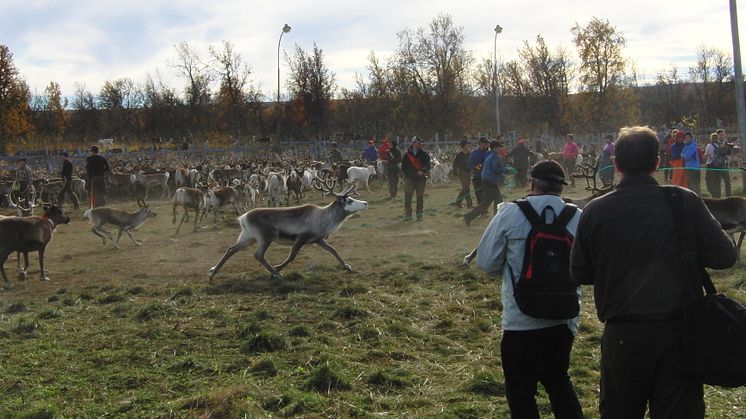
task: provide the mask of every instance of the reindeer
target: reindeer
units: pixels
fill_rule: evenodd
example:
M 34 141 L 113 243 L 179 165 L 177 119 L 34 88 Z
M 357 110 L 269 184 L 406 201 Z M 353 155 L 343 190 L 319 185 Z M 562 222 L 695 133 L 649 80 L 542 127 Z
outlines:
M 208 211 L 212 210 L 214 215 L 214 222 L 217 226 L 218 218 L 218 211 L 224 207 L 230 205 L 232 205 L 238 216 L 241 212 L 238 206 L 239 195 L 237 190 L 232 187 L 217 186 L 208 190 L 204 195 L 204 202 L 202 212 L 200 216 L 200 221 Z
M 563 201 L 566 203 L 575 205 L 582 209 L 592 200 L 604 195 L 614 189 L 614 184 L 605 184 L 598 188 L 596 178 L 598 172 L 600 159 L 600 158 L 593 164 L 586 163 L 577 165 L 581 172 L 571 174 L 572 177 L 585 179 L 586 183 L 586 190 L 591 191 L 592 195 L 582 198 L 576 198 L 562 197 Z M 463 265 L 469 265 L 474 258 L 476 257 L 478 248 L 476 248 L 463 258 Z
M 204 195 L 202 191 L 198 189 L 189 187 L 181 187 L 175 191 L 173 199 L 173 213 L 172 224 L 176 224 L 176 209 L 180 206 L 183 208 L 184 212 L 175 234 L 179 234 L 181 226 L 185 221 L 189 221 L 189 210 L 195 210 L 194 231 L 198 231 L 200 212 L 203 210 L 205 203 Z
M 144 201 L 148 199 L 150 189 L 154 186 L 160 186 L 162 189 L 162 194 L 161 198 L 168 198 L 170 195 L 170 191 L 168 185 L 168 180 L 170 176 L 168 172 L 148 173 L 147 175 L 141 172 L 133 175 L 135 183 L 142 185 L 145 189 Z
M 286 182 L 287 195 L 286 200 L 286 205 L 289 205 L 290 197 L 291 193 L 295 195 L 296 203 L 300 203 L 302 197 L 303 179 L 299 176 L 295 170 L 291 170 L 290 175 L 287 177 Z
M 280 271 L 294 260 L 301 248 L 308 244 L 315 244 L 333 255 L 338 261 L 344 270 L 351 271 L 351 266 L 347 264 L 332 246 L 327 243 L 328 237 L 339 228 L 348 217 L 354 213 L 367 209 L 368 203 L 349 197 L 354 190 L 354 186 L 337 195 L 334 201 L 325 207 L 310 205 L 282 208 L 264 208 L 254 209 L 239 217 L 241 232 L 236 243 L 228 249 L 218 263 L 210 269 L 208 277 L 210 282 L 229 258 L 237 252 L 256 242 L 258 247 L 254 256 L 271 274 L 272 279 L 281 277 Z M 291 251 L 285 260 L 278 265 L 273 266 L 268 263 L 264 256 L 269 246 L 276 240 L 281 243 L 292 245 Z
M 70 218 L 64 215 L 60 207 L 44 204 L 43 207 L 44 215 L 40 217 L 36 216 L 24 217 L 12 217 L 0 219 L 0 272 L 6 285 L 10 288 L 11 284 L 8 279 L 4 267 L 4 263 L 13 251 L 24 253 L 25 265 L 25 271 L 29 268 L 28 253 L 34 251 L 39 251 L 40 279 L 44 281 L 49 280 L 44 270 L 44 253 L 57 225 L 69 223 Z
M 720 224 L 723 229 L 730 237 L 739 254 L 744 237 L 746 234 L 746 199 L 739 197 L 729 197 L 724 199 L 706 198 L 702 198 L 702 200 L 714 217 Z M 739 232 L 739 237 L 736 241 L 735 234 Z
M 102 237 L 102 244 L 105 245 L 107 237 L 118 250 L 119 248 L 118 243 L 124 231 L 128 235 L 135 245 L 139 246 L 143 244 L 135 240 L 130 231 L 138 228 L 148 219 L 157 216 L 142 199 L 138 199 L 138 205 L 140 209 L 131 213 L 122 210 L 106 207 L 102 207 L 86 210 L 83 216 L 90 220 L 92 224 L 91 232 L 97 236 Z M 119 228 L 116 241 L 114 241 L 111 233 L 102 228 L 107 224 L 111 224 Z

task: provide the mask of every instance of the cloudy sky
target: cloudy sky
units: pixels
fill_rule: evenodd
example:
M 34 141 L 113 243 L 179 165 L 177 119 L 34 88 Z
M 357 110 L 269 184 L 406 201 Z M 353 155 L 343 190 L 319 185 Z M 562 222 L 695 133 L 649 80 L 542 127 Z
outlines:
M 10 48 L 17 66 L 33 90 L 41 92 L 50 81 L 59 82 L 65 95 L 72 95 L 75 83 L 82 83 L 93 92 L 98 92 L 104 81 L 128 77 L 139 83 L 157 70 L 168 83 L 179 87 L 183 85 L 166 63 L 175 59 L 174 45 L 182 41 L 192 44 L 206 56 L 207 45 L 218 45 L 224 40 L 232 41 L 253 70 L 253 81 L 271 98 L 276 87 L 277 43 L 283 24 L 290 24 L 293 30 L 283 37 L 282 48 L 291 52 L 294 44 L 309 50 L 315 42 L 324 49 L 329 67 L 334 71 L 341 86 L 352 87 L 356 73 L 364 73 L 368 53 L 372 50 L 384 57 L 397 47 L 396 33 L 402 29 L 425 26 L 439 13 L 450 14 L 458 26 L 462 26 L 466 44 L 477 59 L 492 56 L 495 24 L 505 28 L 498 41 L 501 60 L 513 59 L 521 43 L 542 34 L 550 45 L 571 47 L 570 30 L 576 23 L 585 24 L 594 16 L 610 20 L 627 37 L 626 55 L 635 61 L 639 72 L 646 78 L 674 64 L 684 71 L 694 62 L 697 46 L 706 45 L 732 52 L 728 0 L 595 0 L 376 0 L 372 1 L 298 0 L 180 0 L 78 1 L 56 0 L 1 0 L 3 11 L 0 15 L 0 42 Z M 742 33 L 746 33 L 746 1 L 739 6 Z M 283 62 L 282 73 L 288 72 Z

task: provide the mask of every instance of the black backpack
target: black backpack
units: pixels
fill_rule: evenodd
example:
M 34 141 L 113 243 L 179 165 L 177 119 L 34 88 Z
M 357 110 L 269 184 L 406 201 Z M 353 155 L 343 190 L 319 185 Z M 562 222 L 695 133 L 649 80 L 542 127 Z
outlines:
M 551 224 L 546 223 L 547 211 L 554 211 L 547 205 L 540 217 L 526 199 L 515 201 L 532 226 L 526 242 L 522 272 L 520 278 L 516 281 L 509 267 L 515 300 L 521 312 L 532 317 L 546 319 L 570 319 L 579 315 L 579 303 L 577 293 L 577 283 L 570 277 L 570 254 L 574 238 L 565 228 L 576 212 L 578 207 L 567 204 Z

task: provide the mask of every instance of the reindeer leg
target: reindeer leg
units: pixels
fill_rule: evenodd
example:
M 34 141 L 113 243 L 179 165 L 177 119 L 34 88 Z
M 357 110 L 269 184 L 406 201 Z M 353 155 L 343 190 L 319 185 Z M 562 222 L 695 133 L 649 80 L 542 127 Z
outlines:
M 137 241 L 132 235 L 129 230 L 130 229 L 127 229 L 123 231 L 126 232 L 129 237 L 133 242 L 135 245 L 140 246 L 142 245 L 142 243 Z M 121 234 L 121 229 L 120 231 L 120 236 Z
M 119 249 L 118 243 L 121 237 L 122 233 L 124 229 L 121 226 L 118 231 L 116 241 L 112 240 L 113 243 L 116 248 Z
M 13 287 L 7 276 L 4 268 L 4 264 L 8 257 L 12 251 L 6 250 L 4 250 L 0 255 L 0 272 L 5 283 L 7 288 Z
M 268 240 L 266 241 L 259 241 L 258 247 L 255 253 L 255 259 L 261 263 L 271 274 L 272 279 L 281 277 L 280 271 L 278 271 L 265 260 L 265 254 L 272 241 Z
M 30 264 L 29 259 L 28 252 L 23 252 L 24 262 L 24 266 L 23 270 L 20 271 L 19 274 L 22 279 L 25 279 L 27 275 Z M 18 255 L 18 260 L 19 266 L 20 268 L 20 252 Z
M 742 231 L 739 236 L 738 242 L 736 247 L 737 255 L 741 256 L 740 255 L 740 252 L 742 244 L 746 235 L 746 232 Z
M 280 271 L 295 259 L 295 258 L 304 244 L 304 242 L 296 241 L 293 245 L 289 254 L 283 262 L 278 265 L 274 266 L 274 269 L 278 272 Z
M 102 245 L 105 245 L 107 237 L 100 233 L 96 227 L 97 226 L 93 226 L 90 231 L 94 234 L 102 238 Z M 111 239 L 111 237 L 108 238 Z
M 227 249 L 225 253 L 220 260 L 215 266 L 211 268 L 208 274 L 209 282 L 212 282 L 212 280 L 222 267 L 226 261 L 236 253 L 254 243 L 256 240 L 252 238 L 246 233 L 242 231 L 236 243 L 232 246 Z
M 44 268 L 44 257 L 45 247 L 43 247 L 39 249 L 39 255 L 40 275 L 40 280 L 43 281 L 48 281 L 49 277 L 46 276 Z
M 348 271 L 352 271 L 351 266 L 345 262 L 335 249 L 324 240 L 323 239 L 316 243 L 320 247 L 333 255 L 338 261 L 341 265 L 343 269 Z

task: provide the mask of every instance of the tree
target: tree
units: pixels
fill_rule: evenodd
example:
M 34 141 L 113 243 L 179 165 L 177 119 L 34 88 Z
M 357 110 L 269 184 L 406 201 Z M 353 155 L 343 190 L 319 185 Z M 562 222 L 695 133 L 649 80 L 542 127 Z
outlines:
M 439 15 L 425 28 L 420 27 L 415 32 L 408 28 L 398 33 L 399 45 L 395 54 L 395 80 L 399 92 L 407 96 L 406 103 L 409 112 L 422 122 L 415 127 L 430 133 L 450 133 L 463 131 L 469 122 L 465 111 L 467 98 L 471 94 L 470 75 L 470 67 L 473 62 L 473 55 L 464 46 L 463 28 L 455 26 L 450 15 Z
M 290 69 L 290 75 L 288 83 L 293 100 L 302 105 L 304 118 L 303 122 L 313 136 L 320 137 L 327 129 L 329 106 L 336 89 L 335 75 L 329 69 L 324 62 L 323 50 L 314 43 L 312 54 L 306 53 L 301 47 L 296 45 L 295 57 L 288 58 Z
M 100 109 L 104 110 L 105 132 L 106 135 L 118 135 L 135 134 L 141 132 L 141 124 L 137 117 L 138 111 L 143 102 L 143 96 L 142 92 L 130 78 L 121 78 L 113 81 L 106 81 L 102 87 L 98 100 Z
M 729 88 L 728 79 L 732 79 L 733 69 L 732 59 L 728 54 L 721 50 L 704 46 L 700 46 L 697 51 L 697 63 L 689 69 L 690 80 L 694 85 L 696 107 L 701 123 L 707 126 L 715 126 L 718 119 L 724 118 L 727 110 L 731 109 L 732 100 L 727 99 Z M 731 110 L 728 116 L 733 115 Z
M 211 95 L 210 91 L 211 75 L 209 70 L 209 66 L 202 61 L 197 51 L 186 42 L 182 42 L 174 46 L 177 54 L 177 61 L 168 64 L 177 70 L 179 77 L 186 79 L 185 96 L 188 115 L 187 121 L 191 132 L 208 129 L 209 113 L 208 108 L 210 104 Z
M 583 101 L 584 115 L 591 123 L 591 128 L 595 130 L 614 130 L 620 125 L 624 123 L 629 116 L 632 98 L 622 94 L 626 79 L 625 75 L 626 61 L 623 52 L 626 42 L 624 35 L 607 21 L 595 17 L 584 28 L 577 24 L 571 30 L 573 41 L 579 54 L 580 62 L 578 70 L 581 91 L 588 93 L 579 97 Z
M 70 118 L 68 132 L 72 132 L 79 136 L 98 135 L 100 128 L 100 115 L 97 109 L 95 97 L 91 92 L 87 90 L 85 84 L 76 83 L 74 95 L 72 101 L 72 112 Z
M 0 44 L 0 148 L 2 152 L 11 141 L 19 139 L 29 139 L 33 134 L 33 127 L 30 123 L 29 118 L 30 111 L 29 104 L 31 97 L 29 87 L 21 77 L 14 63 L 12 54 L 7 46 Z

